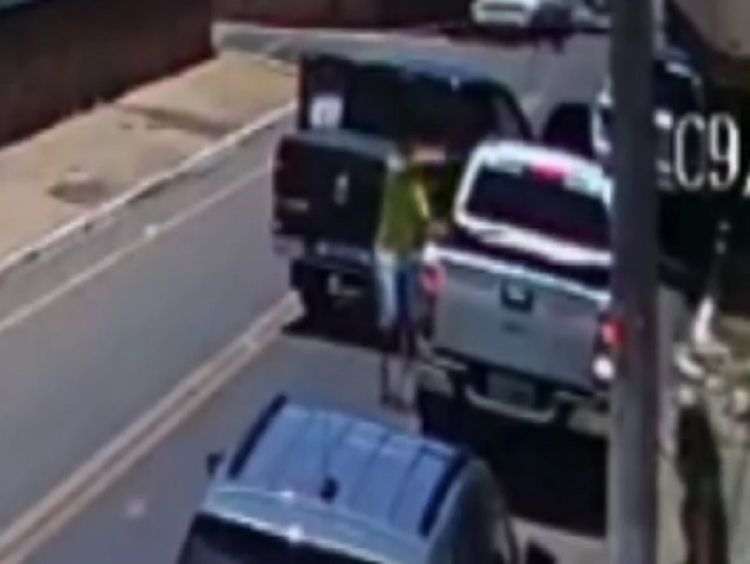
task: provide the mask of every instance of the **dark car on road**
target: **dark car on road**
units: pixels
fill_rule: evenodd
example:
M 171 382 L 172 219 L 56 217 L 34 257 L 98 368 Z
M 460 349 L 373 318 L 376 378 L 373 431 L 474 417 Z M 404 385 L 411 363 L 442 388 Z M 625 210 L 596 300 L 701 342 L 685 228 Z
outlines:
M 298 129 L 330 128 L 335 127 L 399 141 L 411 141 L 445 146 L 450 156 L 465 157 L 477 142 L 488 135 L 527 139 L 531 137 L 531 129 L 527 119 L 508 86 L 487 72 L 448 61 L 404 54 L 396 58 L 367 53 L 348 54 L 328 52 L 314 52 L 303 56 L 300 66 Z
M 659 191 L 659 233 L 663 279 L 670 285 L 676 285 L 691 294 L 702 291 L 706 259 L 711 253 L 717 207 L 722 205 L 723 195 L 709 190 L 698 190 L 681 185 L 676 167 L 676 131 L 680 120 L 690 115 L 704 115 L 707 110 L 704 79 L 689 55 L 683 50 L 670 47 L 657 54 L 653 66 L 654 94 L 654 125 L 656 137 L 656 178 Z M 609 172 L 613 171 L 613 128 L 617 117 L 611 80 L 607 79 L 593 106 L 591 114 L 591 134 L 595 156 Z M 691 170 L 702 161 L 700 155 L 702 148 L 696 137 L 687 136 L 683 158 Z
M 229 458 L 213 459 L 213 481 L 193 523 L 178 564 L 415 564 L 428 563 L 485 564 L 516 563 L 517 551 L 505 506 L 485 464 L 453 447 L 335 411 L 303 406 L 279 398 L 268 407 Z
M 291 260 L 291 285 L 300 292 L 309 316 L 328 313 L 331 299 L 353 294 L 372 299 L 372 253 L 379 219 L 382 191 L 392 176 L 408 172 L 413 165 L 400 154 L 405 146 L 427 147 L 436 158 L 422 170 L 438 194 L 436 208 L 450 208 L 462 167 L 476 143 L 487 137 L 529 138 L 531 128 L 510 91 L 493 77 L 441 61 L 404 56 L 393 60 L 367 54 L 311 53 L 302 58 L 297 133 L 282 139 L 275 158 L 273 234 L 277 251 Z

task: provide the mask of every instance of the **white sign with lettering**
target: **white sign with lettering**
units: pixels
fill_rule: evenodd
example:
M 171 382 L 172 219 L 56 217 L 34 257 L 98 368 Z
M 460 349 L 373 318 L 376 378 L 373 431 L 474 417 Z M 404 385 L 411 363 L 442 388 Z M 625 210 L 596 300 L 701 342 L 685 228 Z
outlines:
M 343 101 L 340 95 L 328 93 L 316 95 L 311 101 L 309 111 L 309 123 L 312 128 L 336 128 L 342 126 L 343 114 Z

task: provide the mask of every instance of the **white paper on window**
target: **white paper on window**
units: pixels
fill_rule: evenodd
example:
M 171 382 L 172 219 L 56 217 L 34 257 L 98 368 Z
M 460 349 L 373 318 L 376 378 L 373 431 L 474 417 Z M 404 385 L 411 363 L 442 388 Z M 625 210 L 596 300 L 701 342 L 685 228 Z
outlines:
M 343 117 L 343 101 L 340 95 L 336 94 L 320 94 L 314 97 L 310 105 L 309 114 L 309 122 L 311 127 L 316 128 L 336 128 L 341 126 Z

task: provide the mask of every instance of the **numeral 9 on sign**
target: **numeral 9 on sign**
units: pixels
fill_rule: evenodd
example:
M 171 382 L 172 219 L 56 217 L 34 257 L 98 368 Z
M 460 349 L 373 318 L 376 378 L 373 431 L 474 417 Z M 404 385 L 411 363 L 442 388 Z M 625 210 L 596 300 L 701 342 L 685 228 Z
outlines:
M 688 191 L 698 191 L 706 188 L 716 191 L 727 191 L 735 185 L 741 172 L 741 146 L 740 129 L 732 115 L 728 113 L 717 113 L 707 116 L 697 113 L 688 113 L 678 119 L 673 130 L 673 165 L 675 180 L 678 187 Z

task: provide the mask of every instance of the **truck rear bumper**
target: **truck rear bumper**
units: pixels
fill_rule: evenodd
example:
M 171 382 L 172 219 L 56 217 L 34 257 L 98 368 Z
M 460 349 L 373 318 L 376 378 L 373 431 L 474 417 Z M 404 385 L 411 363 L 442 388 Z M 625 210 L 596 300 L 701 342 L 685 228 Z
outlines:
M 576 432 L 600 437 L 607 435 L 609 422 L 607 396 L 603 393 L 590 393 L 553 387 L 530 376 L 531 382 L 525 380 L 524 384 L 535 389 L 536 394 L 544 394 L 544 401 L 533 407 L 522 402 L 506 401 L 480 393 L 474 385 L 470 368 L 464 363 L 447 355 L 430 353 L 426 356 L 429 368 L 422 371 L 419 379 L 417 404 L 424 426 L 431 427 L 433 422 L 424 420 L 438 414 L 453 417 L 452 411 L 459 410 L 462 417 L 469 419 L 468 428 L 483 429 L 473 423 L 480 421 L 521 421 L 535 426 L 562 425 Z M 463 421 L 459 425 L 464 428 L 468 422 Z M 428 408 L 427 401 L 433 406 Z M 433 408 L 436 404 L 442 407 Z

